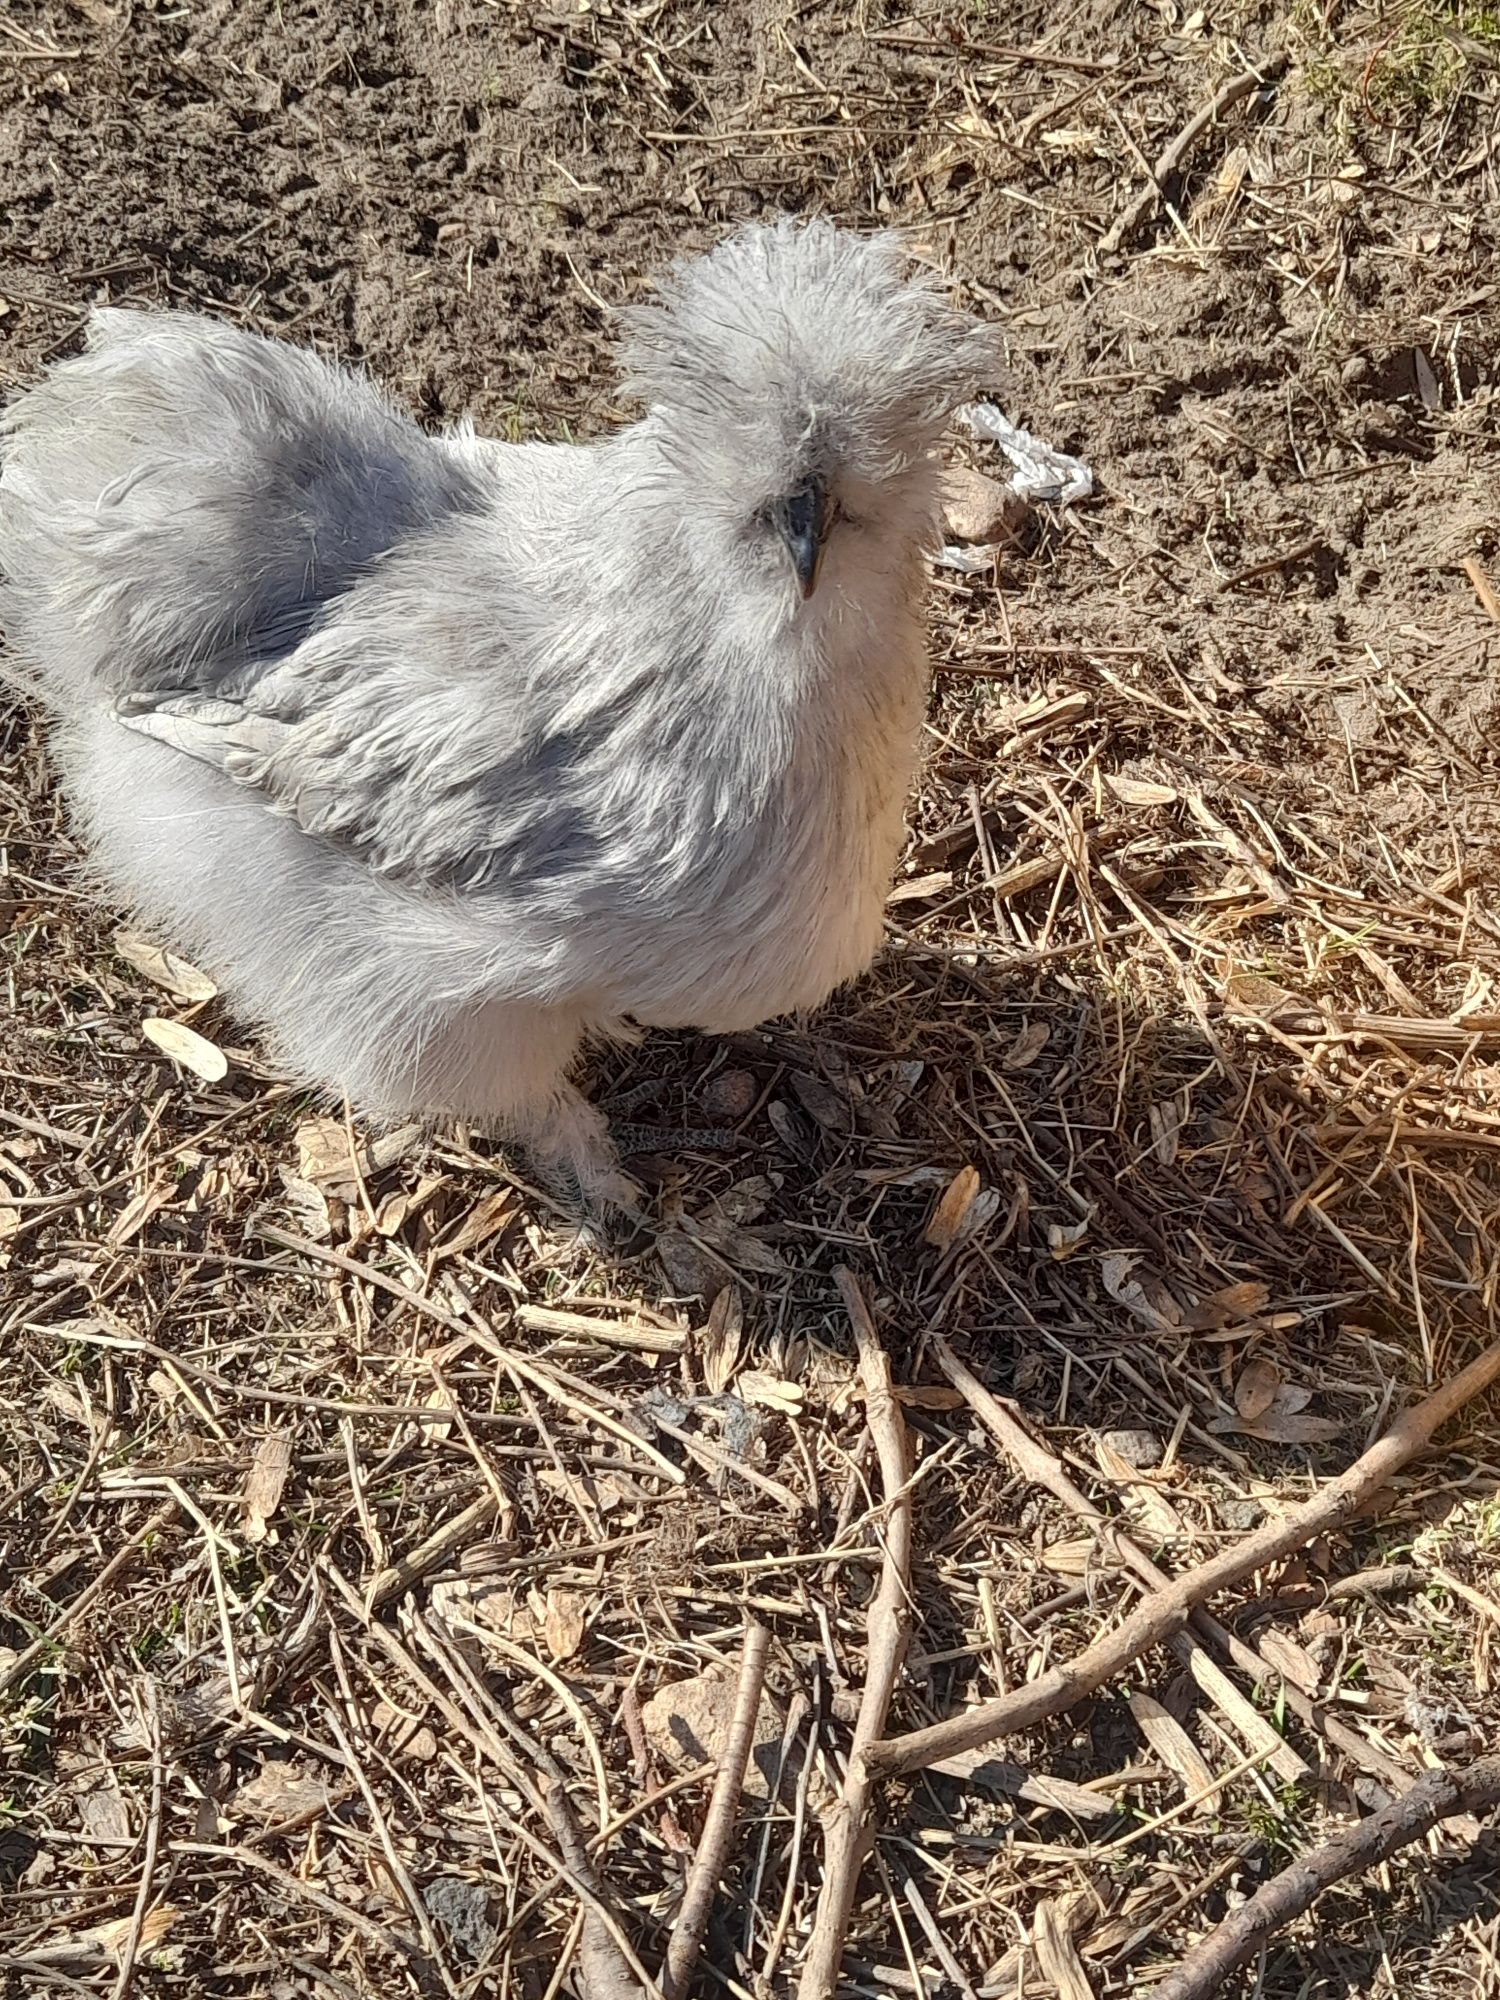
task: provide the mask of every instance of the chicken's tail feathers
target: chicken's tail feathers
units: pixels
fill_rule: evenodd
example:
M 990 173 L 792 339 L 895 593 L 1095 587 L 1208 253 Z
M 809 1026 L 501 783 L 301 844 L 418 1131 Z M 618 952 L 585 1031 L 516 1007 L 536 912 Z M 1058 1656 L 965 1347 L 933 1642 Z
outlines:
M 204 316 L 103 308 L 89 316 L 84 350 L 61 362 L 0 414 L 0 628 L 8 642 L 8 675 L 65 708 L 91 685 L 115 695 L 137 688 L 211 688 L 298 644 L 331 599 L 347 589 L 402 536 L 477 504 L 474 470 L 394 408 L 369 380 L 302 351 Z

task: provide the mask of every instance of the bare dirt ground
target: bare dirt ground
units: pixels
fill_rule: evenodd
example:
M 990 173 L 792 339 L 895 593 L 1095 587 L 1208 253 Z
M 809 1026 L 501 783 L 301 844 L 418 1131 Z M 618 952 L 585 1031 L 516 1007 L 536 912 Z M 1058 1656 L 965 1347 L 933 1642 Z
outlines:
M 892 1362 L 916 1456 L 910 1650 L 891 1720 L 905 1730 L 1032 1679 L 1117 1623 L 1135 1594 L 1119 1543 L 1018 1472 L 936 1365 L 940 1331 L 1102 1510 L 1172 1573 L 1229 1546 L 1351 1461 L 1399 1407 L 1495 1340 L 1500 1048 L 1500 447 L 1500 16 L 1467 0 L 1182 4 L 577 5 L 21 2 L 0 10 L 0 390 L 71 346 L 89 302 L 199 305 L 363 361 L 429 419 L 553 437 L 615 421 L 607 317 L 663 257 L 776 208 L 896 223 L 1008 337 L 1007 413 L 1095 466 L 1098 496 L 1065 521 L 1035 521 L 989 576 L 937 575 L 931 750 L 883 966 L 818 1019 L 725 1044 L 654 1037 L 613 1080 L 658 1083 L 661 1119 L 736 1121 L 739 1152 L 656 1163 L 659 1238 L 610 1269 L 559 1260 L 545 1210 L 478 1139 L 372 1147 L 266 1068 L 243 1026 L 116 933 L 123 919 L 84 895 L 32 716 L 6 715 L 1 793 L 7 1020 L 0 1060 L 0 1987 L 13 1993 L 548 1996 L 579 1980 L 581 1906 L 542 1792 L 567 1797 L 622 1938 L 657 1970 L 709 1794 L 702 1770 L 751 1615 L 769 1627 L 764 1740 L 697 1979 L 704 1995 L 792 1993 L 823 1863 L 819 1807 L 839 1775 L 866 1666 L 866 1616 L 887 1523 L 833 1268 L 861 1274 Z M 1302 1848 L 1442 1761 L 1464 1764 L 1500 1724 L 1500 1417 L 1478 1402 L 1360 1520 L 1218 1600 L 1202 1646 L 1233 1678 L 1204 1686 L 1166 1649 L 1016 1740 L 985 1782 L 932 1772 L 886 1786 L 845 1960 L 851 1993 L 1003 1996 L 1133 1991 Z M 1274 1941 L 1253 1989 L 1264 1996 L 1500 1993 L 1500 1847 L 1461 1823 L 1342 1890 Z M 223 1082 L 197 1081 L 142 1033 L 149 1017 L 187 1020 L 229 1055 Z M 1150 164 L 1249 65 L 1268 79 L 1205 125 L 1151 203 Z

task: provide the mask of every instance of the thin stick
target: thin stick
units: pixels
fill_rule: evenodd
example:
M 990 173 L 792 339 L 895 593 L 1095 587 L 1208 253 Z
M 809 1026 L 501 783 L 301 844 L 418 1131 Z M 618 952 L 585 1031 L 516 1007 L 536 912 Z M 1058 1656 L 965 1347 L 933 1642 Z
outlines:
M 746 1767 L 754 1739 L 770 1635 L 767 1626 L 753 1620 L 746 1627 L 734 1709 L 698 1848 L 687 1877 L 682 1900 L 668 1945 L 661 1980 L 665 2000 L 685 2000 L 733 1837 Z
M 1163 195 L 1164 187 L 1199 138 L 1239 101 L 1278 78 L 1287 66 L 1286 59 L 1277 57 L 1231 79 L 1186 124 L 1161 153 L 1150 170 L 1150 181 L 1140 195 L 1123 211 L 1096 246 L 1098 256 L 1113 255 L 1150 214 Z
M 137 1696 L 138 1715 L 151 1748 L 151 1787 L 140 1878 L 111 2000 L 126 2000 L 132 1984 L 142 1935 L 154 1885 L 162 1829 L 165 1773 L 155 1683 L 143 1678 Z
M 249 1870 L 275 1883 L 291 1901 L 305 1901 L 342 1929 L 356 1931 L 379 1951 L 397 1951 L 412 1964 L 424 1964 L 424 1953 L 416 1940 L 390 1924 L 376 1923 L 353 1904 L 341 1900 L 256 1852 L 245 1843 L 233 1846 L 189 1840 L 173 1840 L 169 1845 L 169 1852 L 233 1864 L 236 1868 Z
M 644 2000 L 645 1989 L 636 1981 L 624 1949 L 615 1934 L 616 1922 L 605 1901 L 601 1881 L 582 1840 L 562 1785 L 545 1774 L 536 1780 L 551 1830 L 580 1902 L 582 1924 L 578 1939 L 578 1990 L 582 2000 Z
M 1081 1519 L 1109 1532 L 1109 1546 L 1151 1591 L 1168 1587 L 1172 1580 L 1129 1536 L 1080 1490 L 1054 1455 L 1043 1448 L 1009 1410 L 965 1367 L 942 1336 L 933 1335 L 932 1346 L 940 1366 L 1026 1478 L 1050 1492 Z M 1206 1696 L 1252 1748 L 1261 1753 L 1284 1782 L 1296 1782 L 1309 1775 L 1309 1765 L 1242 1692 L 1194 1636 L 1184 1630 L 1166 1642 Z M 1243 1641 L 1230 1641 L 1237 1659 L 1259 1679 L 1265 1679 L 1272 1669 Z
M 868 1612 L 866 1677 L 842 1790 L 823 1818 L 824 1842 L 823 1879 L 811 1936 L 797 1991 L 799 2000 L 832 2000 L 862 1865 L 873 1842 L 873 1774 L 867 1765 L 867 1750 L 879 1742 L 908 1643 L 913 1512 L 908 1437 L 902 1408 L 894 1393 L 889 1360 L 881 1346 L 860 1285 L 851 1272 L 841 1268 L 834 1274 L 855 1334 L 866 1403 L 867 1424 L 878 1455 L 887 1510 L 881 1578 Z
M 1274 1933 L 1305 1912 L 1322 1892 L 1336 1882 L 1379 1865 L 1399 1849 L 1422 1838 L 1441 1821 L 1462 1814 L 1483 1814 L 1500 1804 L 1500 1756 L 1488 1756 L 1455 1773 L 1430 1771 L 1400 1798 L 1337 1834 L 1270 1880 L 1198 1943 L 1168 1978 L 1151 1988 L 1151 2000 L 1204 2000 L 1219 1993 L 1232 1975 L 1256 1956 Z
M 1202 1565 L 1143 1598 L 1131 1614 L 1072 1661 L 1052 1669 L 1024 1687 L 927 1728 L 870 1745 L 863 1760 L 870 1775 L 887 1779 L 927 1767 L 940 1759 L 1028 1729 L 1070 1707 L 1115 1676 L 1146 1651 L 1181 1631 L 1196 1607 L 1216 1593 L 1234 1587 L 1259 1570 L 1346 1526 L 1380 1488 L 1429 1444 L 1435 1432 L 1472 1399 L 1500 1379 L 1500 1342 L 1494 1343 L 1450 1381 L 1398 1417 L 1387 1432 L 1346 1471 L 1280 1521 L 1272 1521 Z

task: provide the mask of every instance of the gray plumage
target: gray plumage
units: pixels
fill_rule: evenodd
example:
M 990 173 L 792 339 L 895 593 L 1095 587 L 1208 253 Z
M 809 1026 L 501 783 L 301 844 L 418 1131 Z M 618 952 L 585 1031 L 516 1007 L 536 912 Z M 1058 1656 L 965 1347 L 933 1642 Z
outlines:
M 10 668 L 50 709 L 64 789 L 103 882 L 219 976 L 233 1003 L 264 1025 L 286 1063 L 379 1119 L 454 1114 L 520 1138 L 599 1204 L 630 1199 L 601 1118 L 568 1079 L 581 1044 L 648 1025 L 730 1031 L 819 1002 L 875 955 L 927 688 L 921 605 L 939 501 L 933 449 L 949 409 L 995 362 L 993 340 L 905 273 L 896 241 L 784 223 L 747 229 L 663 279 L 653 303 L 626 313 L 625 371 L 645 417 L 591 446 L 490 444 L 467 431 L 429 437 L 365 380 L 306 353 L 196 315 L 96 311 L 84 353 L 59 364 L 0 418 L 0 616 Z

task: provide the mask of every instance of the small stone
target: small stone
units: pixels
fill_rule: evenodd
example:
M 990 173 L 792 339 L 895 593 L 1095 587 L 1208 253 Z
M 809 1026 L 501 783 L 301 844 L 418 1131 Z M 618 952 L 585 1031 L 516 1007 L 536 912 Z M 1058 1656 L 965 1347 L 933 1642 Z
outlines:
M 646 1739 L 661 1762 L 678 1773 L 718 1759 L 727 1741 L 737 1695 L 735 1676 L 712 1670 L 662 1687 L 641 1709 Z M 770 1694 L 762 1693 L 744 1784 L 744 1793 L 755 1800 L 767 1800 L 776 1775 L 785 1716 Z
M 1155 1434 L 1145 1429 L 1125 1428 L 1105 1431 L 1100 1434 L 1100 1441 L 1131 1466 L 1142 1471 L 1160 1464 L 1162 1456 L 1162 1443 Z
M 748 1115 L 756 1102 L 758 1087 L 754 1076 L 746 1070 L 725 1070 L 705 1084 L 699 1100 L 704 1116 L 718 1123 L 731 1126 Z
M 498 1933 L 490 1915 L 490 1898 L 483 1886 L 456 1875 L 444 1875 L 432 1879 L 421 1891 L 422 1900 L 429 1914 L 441 1923 L 457 1953 L 471 1962 L 479 1963 L 487 1958 Z
M 956 542 L 991 544 L 1004 538 L 1018 523 L 1026 511 L 1025 503 L 1001 483 L 970 468 L 955 465 L 946 469 L 943 479 L 944 524 L 949 537 Z
M 1340 379 L 1343 386 L 1352 387 L 1364 381 L 1369 375 L 1369 362 L 1365 356 L 1356 354 L 1345 360 L 1340 371 Z
M 665 1230 L 658 1235 L 655 1246 L 658 1257 L 674 1292 L 679 1297 L 712 1299 L 732 1280 L 734 1273 L 727 1263 L 680 1230 Z
M 1264 1518 L 1265 1509 L 1260 1502 L 1250 1499 L 1225 1501 L 1218 1504 L 1216 1512 L 1220 1526 L 1233 1531 L 1248 1532 L 1258 1527 Z

